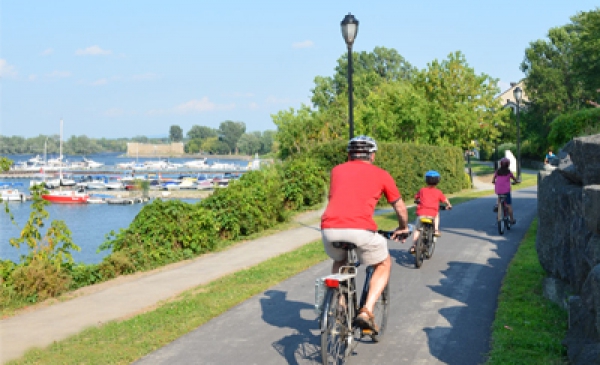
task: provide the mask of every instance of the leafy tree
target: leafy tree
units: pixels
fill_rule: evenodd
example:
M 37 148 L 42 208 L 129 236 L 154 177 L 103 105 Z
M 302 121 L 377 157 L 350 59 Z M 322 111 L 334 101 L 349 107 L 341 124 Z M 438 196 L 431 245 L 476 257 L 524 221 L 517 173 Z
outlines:
M 245 132 L 246 128 L 245 123 L 241 122 L 234 122 L 229 120 L 221 123 L 219 127 L 219 140 L 225 143 L 229 148 L 229 152 L 237 152 L 237 144 L 240 138 Z
M 193 139 L 203 140 L 212 137 L 217 137 L 219 132 L 215 129 L 206 126 L 202 126 L 194 125 L 187 134 L 188 138 Z
M 571 18 L 574 30 L 579 36 L 578 40 L 573 44 L 573 66 L 577 74 L 577 78 L 582 84 L 588 95 L 599 97 L 597 93 L 600 87 L 600 8 L 596 8 L 595 10 L 587 12 L 582 12 Z
M 248 155 L 252 155 L 259 152 L 261 149 L 261 132 L 254 132 L 252 133 L 246 133 L 241 136 L 239 140 L 237 145 L 240 153 Z
M 378 85 L 384 82 L 400 80 L 406 80 L 411 78 L 415 70 L 396 50 L 383 47 L 377 47 L 371 52 L 367 52 L 353 53 L 353 76 L 354 96 L 358 102 L 364 99 L 369 93 L 373 89 Z M 312 91 L 313 95 L 311 99 L 315 107 L 320 109 L 327 108 L 340 96 L 347 98 L 347 93 L 348 85 L 347 81 L 348 59 L 346 52 L 339 60 L 333 77 L 321 77 L 319 76 L 315 78 L 315 87 Z
M 226 154 L 230 152 L 230 149 L 228 144 L 221 140 L 217 137 L 211 137 L 206 139 L 202 143 L 201 148 L 202 150 L 212 154 Z
M 457 146 L 466 149 L 472 146 L 472 141 L 480 139 L 487 139 L 498 134 L 497 128 L 504 126 L 508 111 L 502 111 L 501 106 L 495 96 L 500 91 L 497 85 L 497 80 L 485 74 L 478 74 L 468 65 L 464 56 L 461 52 L 456 52 L 449 55 L 447 60 L 440 61 L 434 60 L 427 68 L 416 75 L 414 83 L 416 89 L 421 91 L 428 103 L 427 119 L 429 117 L 429 126 L 419 126 L 429 136 L 423 140 L 429 143 Z
M 14 162 L 6 157 L 2 156 L 1 158 L 0 156 L 0 171 L 8 171 L 12 165 L 13 163 Z
M 273 151 L 273 145 L 275 137 L 276 132 L 271 130 L 267 130 L 262 133 L 261 140 L 261 146 L 260 153 L 263 154 L 269 153 Z
M 179 142 L 183 140 L 183 131 L 181 127 L 177 125 L 171 125 L 169 133 L 169 137 L 172 142 Z

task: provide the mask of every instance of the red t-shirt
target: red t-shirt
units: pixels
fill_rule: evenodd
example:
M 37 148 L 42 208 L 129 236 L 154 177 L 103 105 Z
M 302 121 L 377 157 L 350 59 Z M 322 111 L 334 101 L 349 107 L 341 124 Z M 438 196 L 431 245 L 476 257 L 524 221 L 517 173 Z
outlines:
M 419 199 L 420 203 L 417 205 L 416 212 L 417 216 L 429 216 L 434 217 L 438 214 L 440 202 L 445 202 L 446 198 L 442 192 L 442 191 L 434 187 L 427 186 L 419 190 L 419 192 L 415 195 L 415 199 Z
M 332 169 L 329 193 L 329 201 L 321 220 L 321 228 L 347 228 L 377 231 L 377 226 L 372 217 L 379 198 L 384 194 L 389 204 L 397 201 L 401 196 L 391 175 L 384 170 L 367 162 L 354 160 L 338 165 Z

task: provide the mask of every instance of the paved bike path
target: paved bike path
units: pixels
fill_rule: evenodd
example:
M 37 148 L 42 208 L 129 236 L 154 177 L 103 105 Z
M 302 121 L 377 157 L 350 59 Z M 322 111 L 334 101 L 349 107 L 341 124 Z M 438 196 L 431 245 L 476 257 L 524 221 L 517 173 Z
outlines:
M 526 231 L 536 215 L 537 205 L 536 187 L 513 191 L 513 201 L 517 225 L 503 235 L 499 236 L 492 207 L 495 201 L 494 196 L 477 199 L 455 206 L 453 210 L 441 212 L 441 228 L 443 236 L 439 239 L 433 259 L 426 261 L 421 269 L 414 269 L 414 258 L 407 251 L 411 244 L 390 243 L 390 249 L 393 259 L 391 286 L 392 303 L 387 332 L 381 343 L 360 342 L 351 361 L 356 364 L 444 364 L 459 365 L 482 364 L 489 349 L 491 326 L 494 318 L 499 290 L 507 267 Z M 136 365 L 173 364 L 314 364 L 320 362 L 320 340 L 316 317 L 313 310 L 315 278 L 326 275 L 330 269 L 330 263 L 325 262 L 289 279 L 250 299 L 159 350 L 137 361 Z

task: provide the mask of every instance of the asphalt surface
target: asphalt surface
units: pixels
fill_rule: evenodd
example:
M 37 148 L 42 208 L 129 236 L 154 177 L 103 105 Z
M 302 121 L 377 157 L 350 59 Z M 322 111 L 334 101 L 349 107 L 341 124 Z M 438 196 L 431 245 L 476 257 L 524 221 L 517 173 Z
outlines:
M 481 198 L 456 206 L 453 210 L 441 212 L 441 228 L 443 236 L 439 239 L 434 256 L 419 269 L 415 269 L 413 256 L 407 253 L 410 243 L 391 243 L 390 250 L 393 260 L 391 283 L 391 312 L 385 337 L 378 345 L 367 341 L 358 345 L 351 361 L 355 364 L 444 364 L 459 365 L 482 364 L 489 349 L 491 328 L 497 304 L 497 297 L 506 269 L 526 231 L 536 214 L 537 194 L 535 187 L 512 192 L 517 224 L 502 236 L 498 234 L 493 207 L 495 196 Z M 135 365 L 166 364 L 313 364 L 320 362 L 320 336 L 317 319 L 313 310 L 315 278 L 327 275 L 330 269 L 330 263 L 322 263 L 252 298 L 177 340 L 137 361 Z
M 419 363 L 478 364 L 488 347 L 490 327 L 494 314 L 499 287 L 507 265 L 523 235 L 536 213 L 536 188 L 515 192 L 514 199 L 518 224 L 503 236 L 498 235 L 492 210 L 494 198 L 481 198 L 455 207 L 452 211 L 442 212 L 441 225 L 443 236 L 439 240 L 434 257 L 418 269 L 414 268 L 412 256 L 406 252 L 410 244 L 391 243 L 390 249 L 394 262 L 392 273 L 392 313 L 389 323 L 389 331 L 380 345 L 359 344 L 355 357 L 374 364 L 388 362 L 412 364 Z M 226 251 L 207 255 L 178 265 L 131 278 L 125 277 L 119 282 L 92 293 L 8 318 L 0 320 L 0 363 L 21 357 L 30 348 L 47 346 L 90 327 L 131 316 L 189 289 L 287 252 L 321 238 L 316 220 L 322 211 L 314 211 L 298 217 L 296 227 L 291 230 L 239 244 Z M 319 336 L 313 308 L 315 278 L 328 274 L 330 263 L 322 263 L 243 303 L 194 331 L 140 360 L 139 364 L 230 364 L 300 364 L 318 362 Z M 490 185 L 478 184 L 479 189 L 489 189 Z

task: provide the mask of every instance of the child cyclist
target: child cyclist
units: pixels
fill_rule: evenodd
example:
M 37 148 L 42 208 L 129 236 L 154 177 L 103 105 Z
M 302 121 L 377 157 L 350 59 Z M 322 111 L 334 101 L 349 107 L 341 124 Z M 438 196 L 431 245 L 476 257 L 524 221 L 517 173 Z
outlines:
M 446 209 L 452 209 L 452 206 L 450 202 L 441 191 L 436 186 L 439 182 L 441 178 L 440 174 L 437 171 L 431 170 L 425 174 L 426 187 L 421 188 L 415 196 L 415 200 L 417 203 L 416 213 L 417 217 L 415 224 L 413 239 L 413 245 L 409 252 L 414 253 L 415 246 L 420 234 L 419 229 L 421 225 L 420 218 L 425 216 L 428 217 L 435 217 L 434 225 L 435 227 L 435 231 L 434 235 L 438 237 L 441 236 L 439 229 L 439 204 L 442 203 L 446 204 Z
M 495 184 L 495 193 L 498 195 L 503 194 L 507 194 L 505 201 L 511 222 L 513 226 L 516 222 L 513 215 L 513 210 L 511 204 L 511 178 L 515 183 L 519 182 L 509 169 L 510 164 L 510 160 L 507 158 L 502 158 L 500 161 L 500 167 L 494 174 L 492 181 L 493 184 Z M 496 206 L 494 207 L 494 211 L 497 212 L 499 202 L 499 198 L 498 198 Z

